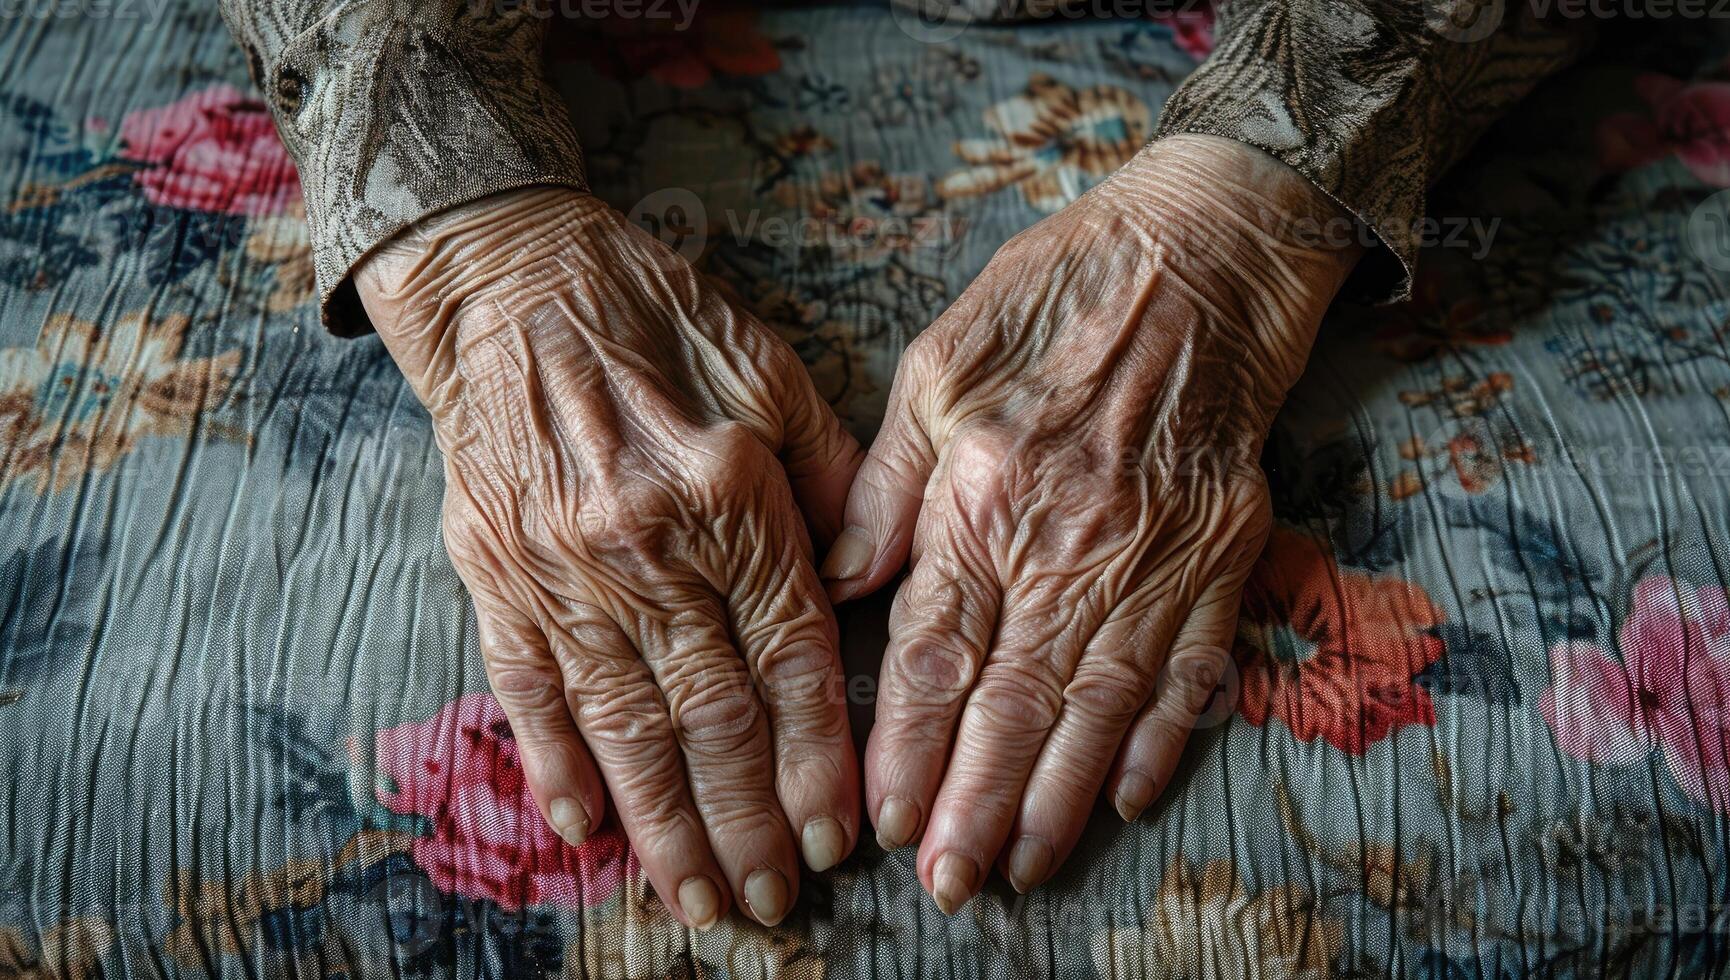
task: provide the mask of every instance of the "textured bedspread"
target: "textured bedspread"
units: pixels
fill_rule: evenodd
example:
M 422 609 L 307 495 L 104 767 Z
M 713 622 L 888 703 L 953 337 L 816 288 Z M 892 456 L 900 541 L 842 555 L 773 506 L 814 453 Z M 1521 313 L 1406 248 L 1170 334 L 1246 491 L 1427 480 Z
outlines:
M 1611 47 L 1542 89 L 1440 189 L 1417 302 L 1401 309 L 1338 308 L 1267 452 L 1281 524 L 1249 589 L 1236 667 L 1173 792 L 1131 827 L 1102 807 L 1070 867 L 1025 899 L 999 881 L 950 920 L 919 892 L 911 850 L 887 855 L 867 843 L 835 872 L 807 880 L 795 913 L 775 931 L 733 920 L 703 936 L 682 931 L 650 892 L 616 829 L 550 855 L 516 849 L 524 796 L 510 734 L 485 687 L 467 602 L 439 541 L 441 472 L 428 421 L 376 340 L 338 341 L 319 330 L 295 177 L 211 4 L 75 5 L 0 20 L 0 976 L 57 978 L 192 976 L 1005 977 L 1699 976 L 1730 964 L 1730 757 L 1730 337 L 1730 33 L 1723 21 L 1675 20 L 1614 30 Z M 1011 235 L 1102 178 L 1141 145 L 1164 98 L 1209 46 L 1207 16 L 972 29 L 945 45 L 918 44 L 879 5 L 748 10 L 707 2 L 684 33 L 642 21 L 560 26 L 550 52 L 602 194 L 694 258 L 797 347 L 827 396 L 863 439 L 875 429 L 899 352 Z M 841 612 L 859 731 L 866 727 L 884 616 L 881 602 Z

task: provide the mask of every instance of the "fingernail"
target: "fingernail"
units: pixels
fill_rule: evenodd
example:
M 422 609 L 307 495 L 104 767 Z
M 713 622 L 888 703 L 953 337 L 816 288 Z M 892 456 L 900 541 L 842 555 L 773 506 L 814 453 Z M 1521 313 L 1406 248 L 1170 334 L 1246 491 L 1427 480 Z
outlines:
M 754 872 L 747 878 L 744 889 L 745 904 L 754 917 L 765 926 L 775 926 L 787 913 L 788 894 L 787 883 L 780 873 L 766 868 Z
M 569 798 L 558 798 L 549 805 L 549 819 L 555 830 L 571 847 L 580 846 L 586 839 L 589 829 L 589 820 L 584 808 L 574 800 Z
M 866 570 L 873 553 L 872 545 L 865 529 L 857 526 L 849 526 L 840 534 L 831 547 L 821 568 L 821 578 L 833 581 L 843 581 L 856 577 Z
M 1152 801 L 1155 787 L 1151 779 L 1138 770 L 1130 770 L 1123 773 L 1120 779 L 1114 802 L 1117 810 L 1123 819 L 1130 822 L 1135 821 Z
M 845 836 L 839 823 L 830 817 L 817 817 L 806 823 L 801 835 L 801 847 L 806 865 L 813 872 L 824 871 L 840 862 L 844 856 L 845 846 Z
M 1043 838 L 1031 835 L 1026 835 L 1019 838 L 1011 849 L 1008 862 L 1009 879 L 1016 891 L 1023 894 L 1042 883 L 1048 876 L 1054 855 L 1053 847 Z
M 713 882 L 703 876 L 688 877 L 678 888 L 678 897 L 680 907 L 693 926 L 700 931 L 705 931 L 715 926 L 719 913 L 719 894 Z
M 937 861 L 933 875 L 932 897 L 940 910 L 946 915 L 951 915 L 973 897 L 974 881 L 977 876 L 977 865 L 971 858 L 949 851 Z
M 881 805 L 876 823 L 877 838 L 880 846 L 885 850 L 892 850 L 908 844 L 917 830 L 919 819 L 919 811 L 911 802 L 899 797 L 889 797 Z

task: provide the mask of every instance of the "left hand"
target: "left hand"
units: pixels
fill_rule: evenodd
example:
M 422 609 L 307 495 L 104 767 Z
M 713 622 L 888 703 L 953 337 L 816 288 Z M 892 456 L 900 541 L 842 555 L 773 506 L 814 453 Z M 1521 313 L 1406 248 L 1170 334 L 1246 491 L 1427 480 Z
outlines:
M 909 347 L 899 367 L 884 426 L 850 491 L 844 533 L 823 567 L 833 599 L 854 598 L 884 585 L 911 556 L 913 570 L 896 595 L 866 765 L 866 803 L 885 848 L 920 840 L 919 878 L 944 912 L 952 912 L 980 889 L 986 869 L 997 861 L 1020 892 L 1046 881 L 1072 849 L 1103 785 L 1127 820 L 1135 818 L 1170 780 L 1182 746 L 1229 659 L 1242 587 L 1271 525 L 1268 491 L 1257 461 L 1275 411 L 1302 370 L 1322 315 L 1359 252 L 1344 236 L 1352 220 L 1296 171 L 1248 146 L 1212 137 L 1176 137 L 1152 145 L 1102 186 L 1008 242 L 954 305 Z

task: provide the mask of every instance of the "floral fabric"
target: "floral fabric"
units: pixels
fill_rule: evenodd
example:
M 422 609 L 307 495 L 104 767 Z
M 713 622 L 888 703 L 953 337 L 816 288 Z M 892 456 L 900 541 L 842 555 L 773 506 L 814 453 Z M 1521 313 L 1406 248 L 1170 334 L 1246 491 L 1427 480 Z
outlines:
M 427 420 L 376 340 L 341 341 L 320 329 L 307 207 L 215 10 L 176 2 L 136 32 L 93 17 L 0 21 L 0 304 L 0 976 L 38 978 L 255 977 L 959 978 L 1688 977 L 1730 974 L 1725 688 L 1730 686 L 1730 277 L 1730 244 L 1698 233 L 1724 219 L 1730 36 L 1720 22 L 1648 22 L 1536 90 L 1430 196 L 1436 223 L 1409 305 L 1337 307 L 1266 452 L 1279 527 L 1247 594 L 1237 654 L 1171 793 L 1129 827 L 1102 806 L 1076 856 L 1049 886 L 1019 898 L 1002 881 L 947 919 L 919 891 L 911 853 L 862 848 L 833 872 L 809 878 L 787 923 L 768 931 L 734 918 L 701 936 L 677 927 L 612 826 L 572 850 L 533 819 L 510 731 L 487 692 L 468 604 L 438 538 L 442 469 Z M 714 3 L 683 33 L 627 22 L 552 25 L 549 47 L 556 95 L 570 104 L 596 190 L 689 256 L 789 339 L 846 422 L 867 439 L 878 423 L 899 353 L 1011 236 L 1119 166 L 1213 38 L 1210 20 L 1158 17 L 972 26 L 946 45 L 920 44 L 880 5 L 731 8 Z M 867 729 L 887 602 L 840 610 L 857 732 Z

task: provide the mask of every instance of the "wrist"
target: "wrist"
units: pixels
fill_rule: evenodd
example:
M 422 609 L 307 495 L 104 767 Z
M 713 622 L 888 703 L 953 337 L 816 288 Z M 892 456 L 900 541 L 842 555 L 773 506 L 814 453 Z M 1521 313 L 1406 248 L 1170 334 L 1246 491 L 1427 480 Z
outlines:
M 422 401 L 438 418 L 441 396 L 455 379 L 457 356 L 464 345 L 463 331 L 524 321 L 521 317 L 463 318 L 462 313 L 480 303 L 496 300 L 509 307 L 513 296 L 526 299 L 541 293 L 528 287 L 531 281 L 558 274 L 557 252 L 582 239 L 582 229 L 607 207 L 588 193 L 564 187 L 528 187 L 494 194 L 423 218 L 373 251 L 353 270 L 357 292 L 382 341 Z
M 1148 232 L 1144 239 L 1164 250 L 1162 261 L 1217 308 L 1229 312 L 1228 329 L 1245 333 L 1241 340 L 1276 404 L 1301 374 L 1324 313 L 1363 252 L 1354 217 L 1302 173 L 1263 151 L 1236 140 L 1204 135 L 1179 135 L 1151 143 L 1102 186 L 1117 206 L 1130 209 Z
M 1316 272 L 1333 271 L 1333 277 L 1315 276 L 1316 282 L 1337 287 L 1363 253 L 1362 236 L 1355 234 L 1357 220 L 1348 210 L 1297 169 L 1255 146 L 1234 139 L 1200 134 L 1180 134 L 1148 144 L 1110 179 L 1120 194 L 1139 196 L 1150 209 L 1168 220 L 1188 220 L 1222 245 L 1239 245 L 1257 250 L 1257 257 Z

